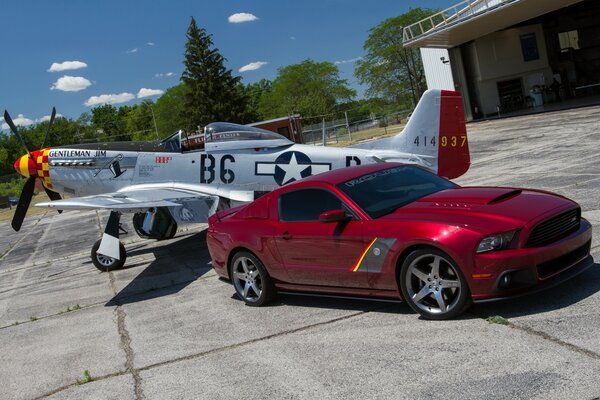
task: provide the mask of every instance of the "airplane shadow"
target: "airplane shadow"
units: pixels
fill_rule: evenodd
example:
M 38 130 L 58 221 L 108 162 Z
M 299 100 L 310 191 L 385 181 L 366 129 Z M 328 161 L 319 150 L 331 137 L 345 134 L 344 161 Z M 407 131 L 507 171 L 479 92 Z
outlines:
M 206 244 L 206 232 L 202 231 L 174 241 L 168 244 L 149 248 L 138 246 L 128 248 L 128 256 L 132 257 L 150 253 L 154 253 L 155 259 L 113 297 L 104 306 L 115 306 L 133 303 L 170 295 L 180 291 L 199 278 L 209 272 L 212 268 L 210 264 L 210 256 Z M 136 267 L 134 263 L 125 267 L 122 271 Z M 115 271 L 116 277 L 115 281 L 118 286 L 119 271 Z
M 586 299 L 600 291 L 600 264 L 596 262 L 589 269 L 573 278 L 554 287 L 535 293 L 511 299 L 503 300 L 496 302 L 474 304 L 467 312 L 467 313 L 479 318 L 484 318 L 497 315 L 507 318 L 533 315 L 556 310 L 570 306 Z

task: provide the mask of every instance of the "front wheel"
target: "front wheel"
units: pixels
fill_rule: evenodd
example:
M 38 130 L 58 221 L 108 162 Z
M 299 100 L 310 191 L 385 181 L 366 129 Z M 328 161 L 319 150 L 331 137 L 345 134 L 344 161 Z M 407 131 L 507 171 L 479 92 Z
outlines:
M 400 286 L 403 298 L 413 310 L 417 312 L 427 319 L 440 320 L 449 319 L 459 315 L 471 304 L 471 297 L 466 280 L 455 262 L 445 253 L 436 249 L 431 248 L 415 250 L 403 262 L 399 278 Z
M 231 264 L 231 279 L 237 294 L 248 306 L 261 306 L 268 303 L 275 296 L 275 288 L 269 275 L 261 261 L 251 253 L 246 251 L 239 251 L 233 258 Z
M 101 240 L 96 241 L 92 248 L 91 253 L 92 262 L 97 269 L 103 272 L 111 271 L 122 268 L 124 266 L 126 259 L 126 251 L 124 245 L 119 241 L 119 247 L 120 259 L 118 260 L 114 258 L 96 253 L 100 246 Z

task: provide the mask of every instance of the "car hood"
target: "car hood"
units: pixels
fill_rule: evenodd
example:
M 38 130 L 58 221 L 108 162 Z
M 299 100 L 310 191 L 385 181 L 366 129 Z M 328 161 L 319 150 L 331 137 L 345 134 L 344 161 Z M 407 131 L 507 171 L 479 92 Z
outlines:
M 432 221 L 446 223 L 459 226 L 469 227 L 483 233 L 496 232 L 519 228 L 536 223 L 560 211 L 576 207 L 576 203 L 566 198 L 549 192 L 527 189 L 484 187 L 457 187 L 444 190 L 424 197 L 397 210 L 393 213 L 380 217 L 384 219 L 417 219 L 423 221 Z

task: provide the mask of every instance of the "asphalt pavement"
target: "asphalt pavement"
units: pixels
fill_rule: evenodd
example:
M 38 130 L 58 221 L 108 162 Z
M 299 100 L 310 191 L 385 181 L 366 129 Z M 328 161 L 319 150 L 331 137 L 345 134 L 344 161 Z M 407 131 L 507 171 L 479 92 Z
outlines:
M 20 233 L 14 233 L 7 222 L 0 225 L 0 399 L 50 398 L 55 399 L 224 399 L 236 398 L 329 399 L 351 398 L 400 399 L 600 399 L 600 184 L 600 106 L 580 109 L 468 124 L 472 163 L 468 173 L 456 181 L 463 185 L 499 185 L 552 190 L 578 201 L 594 228 L 592 252 L 597 264 L 579 276 L 548 291 L 507 301 L 475 305 L 459 319 L 440 322 L 422 320 L 406 304 L 347 299 L 282 295 L 270 307 L 250 308 L 235 297 L 233 286 L 218 279 L 210 266 L 203 225 L 179 232 L 176 238 L 161 242 L 141 240 L 134 233 L 122 237 L 129 254 L 125 269 L 108 273 L 97 272 L 88 256 L 92 245 L 101 235 L 107 214 L 91 212 L 50 212 L 27 219 Z M 487 322 L 489 316 L 502 316 L 509 325 Z M 127 230 L 132 231 L 130 220 L 125 220 Z

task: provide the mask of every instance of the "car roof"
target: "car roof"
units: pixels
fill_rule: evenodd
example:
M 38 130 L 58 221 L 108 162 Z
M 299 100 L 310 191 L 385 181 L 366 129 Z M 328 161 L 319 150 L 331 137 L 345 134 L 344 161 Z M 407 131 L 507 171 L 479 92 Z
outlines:
M 285 185 L 284 187 L 288 188 L 306 183 L 315 183 L 320 182 L 335 185 L 345 182 L 356 177 L 382 170 L 404 165 L 408 164 L 389 162 L 384 162 L 382 163 L 373 163 L 364 165 L 347 167 L 333 170 L 304 178 L 302 180 Z

